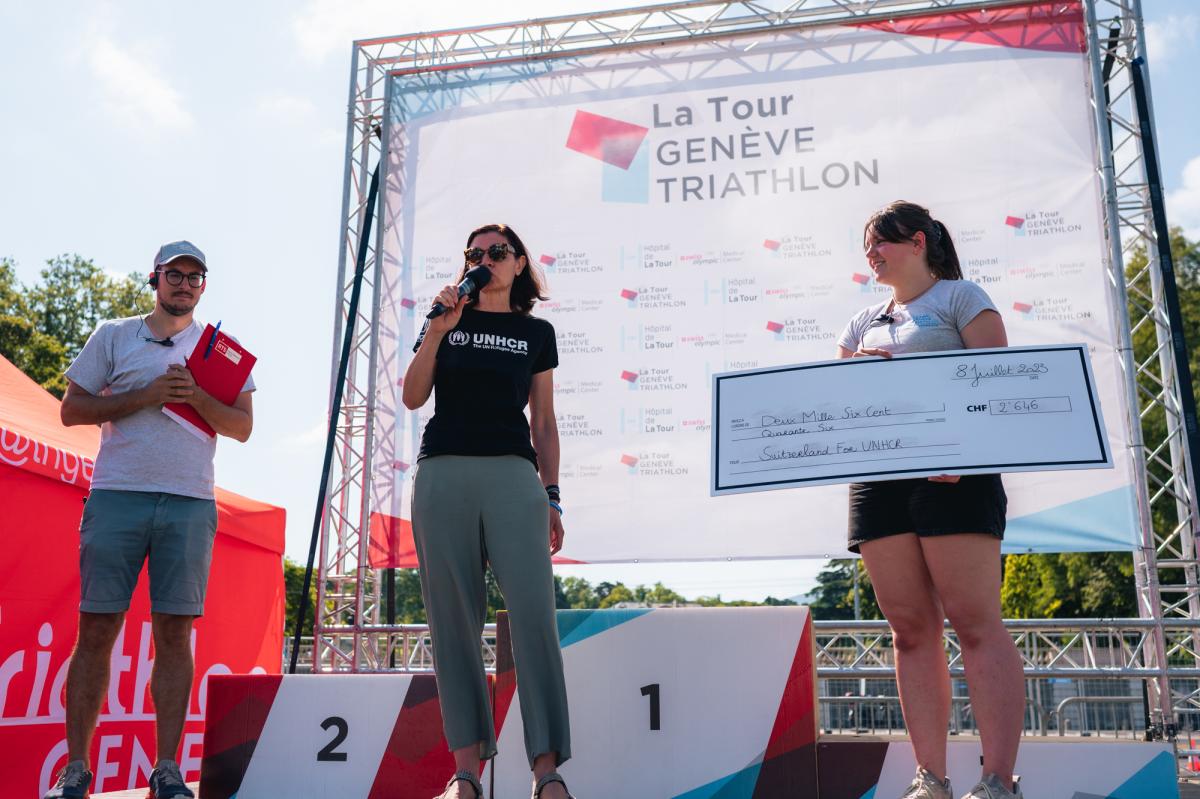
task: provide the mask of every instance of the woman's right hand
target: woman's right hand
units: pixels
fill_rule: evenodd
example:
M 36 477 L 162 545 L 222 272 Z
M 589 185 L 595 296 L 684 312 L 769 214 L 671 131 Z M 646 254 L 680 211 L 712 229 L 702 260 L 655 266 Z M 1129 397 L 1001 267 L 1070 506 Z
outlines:
M 471 301 L 469 297 L 459 298 L 456 286 L 447 285 L 439 293 L 435 299 L 435 303 L 440 303 L 447 309 L 444 313 L 430 321 L 428 332 L 439 336 L 444 334 L 456 327 L 460 320 L 464 309 Z
M 853 353 L 850 357 L 867 357 L 876 356 L 890 359 L 892 355 L 889 351 L 878 348 L 870 348 L 862 347 Z

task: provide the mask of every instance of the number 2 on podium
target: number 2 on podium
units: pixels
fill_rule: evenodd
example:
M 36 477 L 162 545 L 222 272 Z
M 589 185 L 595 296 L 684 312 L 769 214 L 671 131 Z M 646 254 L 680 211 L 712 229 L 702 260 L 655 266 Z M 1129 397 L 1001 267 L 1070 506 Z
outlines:
M 347 753 L 335 751 L 338 746 L 345 740 L 348 734 L 348 723 L 343 717 L 333 716 L 324 720 L 320 725 L 323 730 L 329 730 L 332 726 L 337 728 L 335 735 L 317 754 L 317 761 L 324 761 L 345 762 L 348 757 Z
M 649 716 L 650 730 L 655 731 L 661 730 L 660 705 L 660 684 L 656 683 L 641 687 L 640 691 L 642 696 L 649 696 Z

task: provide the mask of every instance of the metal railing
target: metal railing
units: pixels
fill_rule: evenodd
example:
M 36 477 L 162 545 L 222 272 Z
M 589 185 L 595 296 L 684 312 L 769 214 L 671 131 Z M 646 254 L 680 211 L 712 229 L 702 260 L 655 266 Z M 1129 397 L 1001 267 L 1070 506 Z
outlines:
M 432 673 L 434 669 L 432 647 L 428 624 L 403 624 L 399 625 L 370 625 L 360 629 L 371 633 L 372 661 L 386 665 L 379 668 L 365 669 L 361 665 L 356 669 L 347 668 L 332 670 L 336 672 L 377 673 L 399 672 L 406 673 Z M 487 624 L 480 639 L 485 668 L 489 672 L 494 671 L 496 656 L 496 624 Z M 297 673 L 312 673 L 314 638 L 305 635 L 301 640 Z M 288 636 L 284 642 L 283 662 L 285 670 L 290 658 L 292 641 Z M 340 644 L 337 638 L 340 632 L 333 630 L 322 637 L 332 639 L 326 643 L 335 646 Z
M 1152 653 L 1151 638 L 1157 622 L 1146 619 L 1089 619 L 1069 620 L 1041 619 L 1005 621 L 1022 658 L 1026 678 L 1031 684 L 1055 680 L 1111 680 L 1144 681 L 1156 678 L 1160 671 L 1147 660 Z M 821 681 L 853 679 L 895 681 L 890 627 L 882 620 L 814 622 L 817 675 Z M 1187 727 L 1200 728 L 1200 668 L 1196 667 L 1191 641 L 1200 629 L 1200 620 L 1176 619 L 1165 622 L 1175 715 Z M 371 660 L 386 665 L 373 671 L 431 672 L 434 667 L 428 625 L 370 625 L 375 648 Z M 959 681 L 965 676 L 961 646 L 952 628 L 946 625 L 945 644 L 952 678 Z M 480 640 L 487 669 L 493 669 L 496 655 L 496 627 L 487 624 Z M 311 671 L 312 638 L 304 638 L 299 660 L 303 671 Z M 1104 697 L 1102 701 L 1132 703 L 1141 699 L 1123 696 L 1131 691 L 1122 687 L 1122 698 Z M 1044 708 L 1047 718 L 1062 719 L 1064 707 Z M 1085 690 L 1072 704 L 1102 700 Z M 830 705 L 842 704 L 843 697 L 830 696 L 823 699 Z M 325 632 L 337 646 L 338 629 Z M 1048 723 L 1045 719 L 1031 726 L 1045 729 Z M 290 640 L 285 648 L 285 660 L 290 654 Z

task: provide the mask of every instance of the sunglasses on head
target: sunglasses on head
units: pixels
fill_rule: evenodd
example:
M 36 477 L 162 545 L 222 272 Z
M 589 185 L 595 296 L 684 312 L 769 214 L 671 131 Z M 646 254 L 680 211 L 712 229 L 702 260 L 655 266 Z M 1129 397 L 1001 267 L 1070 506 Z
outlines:
M 485 249 L 477 247 L 472 247 L 464 249 L 464 256 L 467 263 L 472 264 L 480 264 L 485 254 L 494 262 L 499 262 L 505 260 L 514 250 L 506 243 L 498 243 L 491 245 Z

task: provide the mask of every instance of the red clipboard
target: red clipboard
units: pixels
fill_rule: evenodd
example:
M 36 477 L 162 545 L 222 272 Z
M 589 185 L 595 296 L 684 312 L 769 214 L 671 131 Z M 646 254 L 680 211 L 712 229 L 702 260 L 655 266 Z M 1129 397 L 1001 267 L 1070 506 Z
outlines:
M 213 397 L 224 404 L 232 406 L 240 393 L 257 359 L 243 347 L 227 335 L 215 330 L 213 325 L 209 324 L 205 328 L 186 363 L 196 383 Z M 192 406 L 185 403 L 168 403 L 163 406 L 162 411 L 194 435 L 208 441 L 216 436 L 215 431 Z

